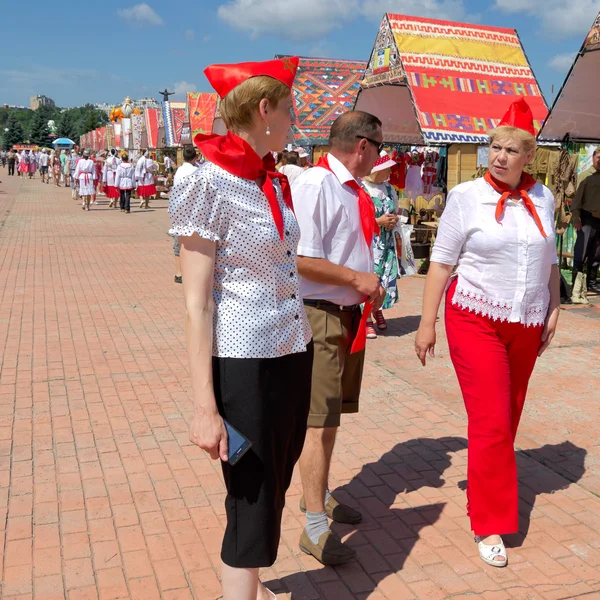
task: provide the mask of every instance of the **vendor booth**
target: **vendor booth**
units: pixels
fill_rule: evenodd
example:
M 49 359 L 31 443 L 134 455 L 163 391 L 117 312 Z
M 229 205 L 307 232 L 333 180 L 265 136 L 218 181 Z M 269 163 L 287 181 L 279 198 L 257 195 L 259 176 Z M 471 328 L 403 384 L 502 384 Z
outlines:
M 547 114 L 547 107 L 518 36 L 515 30 L 429 19 L 388 13 L 383 16 L 354 109 L 370 112 L 381 118 L 384 142 L 396 151 L 400 172 L 394 183 L 400 192 L 400 207 L 408 209 L 414 227 L 413 245 L 416 256 L 427 257 L 434 237 L 438 218 L 443 208 L 447 190 L 478 175 L 487 165 L 488 131 L 497 126 L 511 103 L 519 97 L 525 97 L 532 110 L 538 130 Z
M 476 175 L 478 147 L 488 143 L 487 131 L 496 126 L 513 100 L 523 95 L 531 107 L 538 130 L 547 114 L 547 107 L 518 36 L 516 30 L 443 21 L 385 13 L 376 39 L 355 108 L 377 114 L 383 123 L 384 141 L 395 144 L 442 147 L 448 149 L 448 189 Z
M 554 192 L 556 201 L 558 244 L 561 267 L 567 279 L 563 278 L 562 297 L 570 297 L 570 290 L 568 284 L 571 280 L 570 272 L 573 267 L 576 233 L 571 222 L 570 206 L 578 185 L 588 176 L 596 172 L 591 163 L 593 152 L 600 144 L 600 107 L 597 102 L 600 96 L 600 15 L 599 13 L 587 34 L 561 89 L 538 136 L 540 143 L 558 143 L 561 148 L 561 156 L 556 167 Z M 597 273 L 587 273 L 588 280 L 597 280 Z M 595 255 L 600 258 L 600 247 Z M 597 270 L 597 263 L 593 269 Z
M 296 121 L 292 128 L 292 143 L 305 149 L 312 161 L 317 161 L 327 150 L 330 129 L 335 120 L 343 113 L 353 109 L 357 95 L 360 89 L 360 81 L 363 79 L 367 63 L 362 61 L 301 57 L 293 87 Z M 276 55 L 275 58 L 284 58 L 288 55 Z

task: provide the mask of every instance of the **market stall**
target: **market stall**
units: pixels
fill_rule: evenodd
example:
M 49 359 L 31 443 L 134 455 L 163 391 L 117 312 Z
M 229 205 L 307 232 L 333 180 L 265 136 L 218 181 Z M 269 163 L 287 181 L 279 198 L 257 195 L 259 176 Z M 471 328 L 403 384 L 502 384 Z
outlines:
M 426 253 L 434 236 L 437 216 L 441 213 L 447 190 L 474 177 L 487 162 L 486 152 L 489 141 L 487 132 L 497 126 L 510 104 L 519 96 L 525 97 L 533 112 L 538 130 L 547 114 L 547 107 L 518 36 L 516 30 L 421 18 L 387 13 L 383 17 L 354 108 L 375 114 L 382 120 L 384 141 L 394 148 L 403 172 L 397 178 L 397 186 L 409 207 L 415 229 L 415 252 Z
M 515 30 L 429 19 L 393 14 L 384 14 L 355 107 L 378 115 L 383 120 L 384 141 L 397 144 L 440 147 L 448 149 L 448 189 L 476 175 L 478 147 L 488 143 L 487 131 L 495 127 L 515 97 L 524 96 L 531 107 L 538 129 L 547 114 L 547 107 L 518 36 Z M 451 147 L 460 143 L 460 149 Z
M 558 244 L 561 265 L 564 274 L 572 269 L 576 236 L 570 217 L 570 205 L 578 184 L 595 171 L 592 167 L 592 156 L 594 151 L 600 144 L 600 109 L 598 102 L 600 95 L 600 14 L 599 12 L 586 36 L 560 91 L 538 136 L 540 143 L 561 143 L 561 159 L 556 169 L 556 185 L 554 190 L 556 199 Z M 569 284 L 571 279 L 569 275 L 569 281 L 563 278 L 563 297 L 570 297 Z
M 290 142 L 305 149 L 309 154 L 310 160 L 315 161 L 326 151 L 331 127 L 334 121 L 343 113 L 353 109 L 367 63 L 363 61 L 306 57 L 301 56 L 293 88 L 296 121 L 292 128 L 292 138 Z M 288 55 L 276 55 L 275 58 L 284 58 Z

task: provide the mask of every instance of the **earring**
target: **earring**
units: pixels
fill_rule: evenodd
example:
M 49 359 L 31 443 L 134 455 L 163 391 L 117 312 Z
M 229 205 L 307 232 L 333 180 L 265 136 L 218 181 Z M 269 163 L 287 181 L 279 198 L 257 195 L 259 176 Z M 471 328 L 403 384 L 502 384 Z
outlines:
M 267 125 L 266 131 L 266 135 L 270 135 L 271 134 L 269 126 Z

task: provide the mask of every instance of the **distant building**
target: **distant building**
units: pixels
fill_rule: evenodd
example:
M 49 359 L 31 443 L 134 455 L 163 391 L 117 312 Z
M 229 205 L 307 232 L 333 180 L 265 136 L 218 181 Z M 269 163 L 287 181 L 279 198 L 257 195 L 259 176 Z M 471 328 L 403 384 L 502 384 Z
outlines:
M 35 110 L 42 106 L 55 106 L 55 102 L 50 98 L 43 95 L 38 95 L 30 97 L 30 106 L 31 110 Z
M 3 104 L 2 107 L 4 109 L 24 110 L 30 110 L 30 108 L 25 106 L 17 105 Z
M 104 112 L 109 116 L 110 112 L 114 105 L 112 105 L 105 103 L 97 103 L 93 105 L 94 107 L 95 108 Z
M 131 102 L 135 108 L 143 109 L 148 108 L 160 108 L 160 103 L 154 98 L 149 97 L 145 98 L 142 98 L 136 101 Z

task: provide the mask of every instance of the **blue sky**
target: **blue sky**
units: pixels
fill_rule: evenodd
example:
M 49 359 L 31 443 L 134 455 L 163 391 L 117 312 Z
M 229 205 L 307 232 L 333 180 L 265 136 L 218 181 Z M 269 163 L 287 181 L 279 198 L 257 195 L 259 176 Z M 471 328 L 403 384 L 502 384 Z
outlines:
M 127 94 L 136 99 L 147 95 L 159 98 L 158 92 L 167 86 L 182 99 L 186 91 L 210 89 L 202 71 L 207 64 L 269 59 L 278 53 L 368 60 L 382 15 L 385 11 L 516 28 L 547 100 L 551 101 L 553 83 L 557 94 L 569 67 L 600 7 L 600 0 L 206 0 L 168 2 L 149 1 L 136 4 L 134 0 L 56 4 L 45 0 L 28 0 L 27 13 L 13 19 L 2 18 L 0 24 L 3 58 L 0 64 L 0 103 L 28 105 L 30 95 L 38 93 L 50 96 L 61 106 L 74 106 L 89 102 L 119 103 Z

